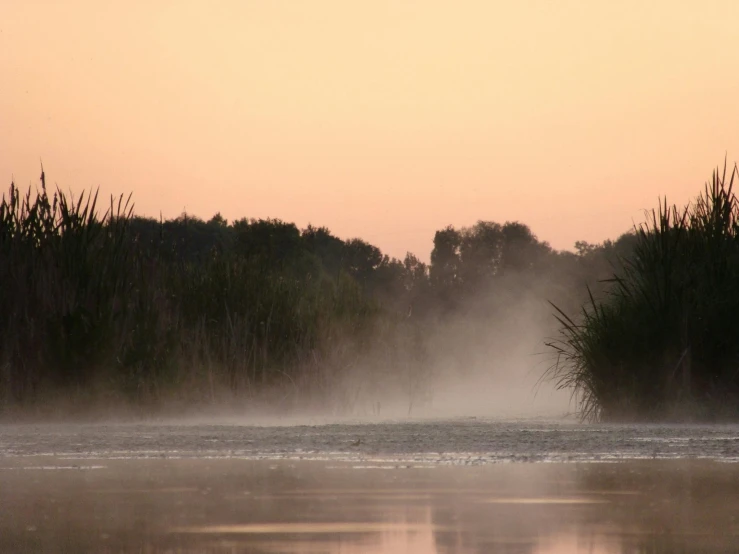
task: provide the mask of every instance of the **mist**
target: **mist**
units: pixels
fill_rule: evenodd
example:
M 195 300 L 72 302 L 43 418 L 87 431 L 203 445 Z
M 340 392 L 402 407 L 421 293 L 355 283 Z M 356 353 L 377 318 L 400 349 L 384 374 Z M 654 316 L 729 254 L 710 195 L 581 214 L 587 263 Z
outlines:
M 159 221 L 134 215 L 132 201 L 121 195 L 102 213 L 96 195 L 83 193 L 74 201 L 61 190 L 47 191 L 43 172 L 38 195 L 22 194 L 14 184 L 2 200 L 0 253 L 3 288 L 0 298 L 4 342 L 0 346 L 0 409 L 7 414 L 45 413 L 47 417 L 123 413 L 140 415 L 214 413 L 348 417 L 563 416 L 570 410 L 569 391 L 556 391 L 542 376 L 550 363 L 544 343 L 556 332 L 555 306 L 575 311 L 586 298 L 587 285 L 598 293 L 598 280 L 608 276 L 614 261 L 631 247 L 629 236 L 599 245 L 576 243 L 577 252 L 556 251 L 520 222 L 480 222 L 468 228 L 447 227 L 436 232 L 428 265 L 409 252 L 403 260 L 391 258 L 363 239 L 340 239 L 323 227 L 300 228 L 282 220 L 240 219 L 230 223 L 217 213 L 207 222 L 184 213 L 176 219 Z
M 256 1 L 119 3 L 29 0 L 0 3 L 0 179 L 10 186 L 0 191 L 0 552 L 162 552 L 489 553 L 737 552 L 739 500 L 739 167 L 727 161 L 739 143 L 739 71 L 736 26 L 739 2 L 441 2 Z M 724 159 L 701 188 L 696 186 L 719 154 Z
M 552 275 L 542 275 L 521 288 L 519 275 L 512 275 L 503 283 L 498 283 L 495 291 L 480 292 L 455 311 L 429 318 L 418 325 L 415 336 L 399 338 L 398 342 L 414 345 L 404 350 L 406 355 L 389 370 L 383 367 L 382 352 L 372 352 L 337 384 L 336 395 L 354 396 L 352 414 L 358 416 L 431 418 L 472 417 L 516 418 L 521 417 L 565 417 L 574 411 L 570 390 L 557 390 L 554 383 L 543 378 L 543 374 L 552 361 L 551 353 L 546 351 L 545 340 L 558 332 L 552 306 L 547 301 L 554 292 L 551 283 Z

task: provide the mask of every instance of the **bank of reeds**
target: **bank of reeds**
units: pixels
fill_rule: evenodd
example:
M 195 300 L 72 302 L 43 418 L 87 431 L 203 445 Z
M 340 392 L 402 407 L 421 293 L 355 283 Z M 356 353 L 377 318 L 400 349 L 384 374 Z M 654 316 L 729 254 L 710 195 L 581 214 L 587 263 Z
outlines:
M 343 273 L 328 275 L 317 268 L 265 267 L 262 260 L 215 251 L 194 261 L 165 251 L 164 242 L 148 236 L 147 243 L 131 229 L 133 204 L 121 196 L 104 211 L 99 208 L 97 195 L 82 194 L 77 200 L 58 190 L 48 193 L 43 173 L 40 191 L 22 194 L 14 184 L 0 204 L 0 409 L 34 406 L 67 398 L 74 404 L 109 398 L 136 404 L 151 404 L 177 397 L 188 403 L 217 400 L 223 392 L 246 399 L 257 387 L 296 386 L 302 372 L 322 372 L 329 363 L 343 364 L 337 357 L 351 358 L 362 348 L 377 308 L 363 296 L 356 282 Z M 353 352 L 338 348 L 339 344 L 352 345 Z
M 739 417 L 739 203 L 733 189 L 739 171 L 735 165 L 729 176 L 725 164 L 723 171 L 716 169 L 699 198 L 682 209 L 663 201 L 636 230 L 637 238 L 633 252 L 610 282 L 607 296 L 600 300 L 591 299 L 578 318 L 557 310 L 561 331 L 559 339 L 550 343 L 557 358 L 547 374 L 560 387 L 571 389 L 577 399 L 580 415 L 586 419 L 643 421 L 673 419 L 709 420 Z

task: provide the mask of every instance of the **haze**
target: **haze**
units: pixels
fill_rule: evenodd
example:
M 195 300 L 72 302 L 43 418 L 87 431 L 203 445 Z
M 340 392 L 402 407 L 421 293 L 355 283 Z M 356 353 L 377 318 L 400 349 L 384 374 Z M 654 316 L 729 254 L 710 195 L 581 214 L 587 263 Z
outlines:
M 76 192 L 100 185 L 103 194 L 133 192 L 138 214 L 171 217 L 185 211 L 207 219 L 218 211 L 226 217 L 276 217 L 305 226 L 310 222 L 328 227 L 340 237 L 359 236 L 397 257 L 410 250 L 427 260 L 434 231 L 447 225 L 469 225 L 478 220 L 521 220 L 556 248 L 571 248 L 576 240 L 600 241 L 620 235 L 664 194 L 680 205 L 698 193 L 712 166 L 739 151 L 739 49 L 735 48 L 739 5 L 731 0 L 707 2 L 459 1 L 315 1 L 117 2 L 27 0 L 0 4 L 0 175 L 6 184 L 37 184 L 41 158 L 51 181 Z

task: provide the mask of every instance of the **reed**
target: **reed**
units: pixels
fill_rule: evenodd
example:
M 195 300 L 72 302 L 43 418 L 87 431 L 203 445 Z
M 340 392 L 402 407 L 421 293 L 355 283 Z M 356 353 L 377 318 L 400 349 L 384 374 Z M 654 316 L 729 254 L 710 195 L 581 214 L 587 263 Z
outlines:
M 736 164 L 729 175 L 725 163 L 723 171 L 717 168 L 700 196 L 684 208 L 669 206 L 665 199 L 636 230 L 636 243 L 631 255 L 609 281 L 606 297 L 596 300 L 593 296 L 578 316 L 570 316 L 554 305 L 561 332 L 559 338 L 549 343 L 556 359 L 545 375 L 561 388 L 570 389 L 577 400 L 579 414 L 585 419 L 618 420 L 657 420 L 683 418 L 712 419 L 739 416 L 739 318 L 739 204 L 732 188 L 739 173 Z
M 23 193 L 13 184 L 0 203 L 0 408 L 38 404 L 56 397 L 82 398 L 95 396 L 99 391 L 123 401 L 148 404 L 179 396 L 188 402 L 216 401 L 220 392 L 247 396 L 258 388 L 293 381 L 307 360 L 325 359 L 338 343 L 366 334 L 378 310 L 348 274 L 328 275 L 317 261 L 301 251 L 292 256 L 291 263 L 270 264 L 262 255 L 240 253 L 234 248 L 208 248 L 200 231 L 222 233 L 201 222 L 159 222 L 150 228 L 135 219 L 130 198 L 111 199 L 108 209 L 100 211 L 97 192 L 74 199 L 59 189 L 49 194 L 43 172 L 40 190 Z M 167 235 L 179 226 L 188 226 L 174 241 Z
M 3 338 L 2 353 L 3 364 L 6 369 L 2 385 L 2 398 L 20 400 L 31 395 L 45 382 L 57 384 L 62 381 L 72 386 L 82 385 L 89 377 L 87 371 L 108 356 L 119 320 L 125 317 L 125 303 L 120 301 L 130 293 L 131 283 L 127 277 L 129 260 L 125 240 L 125 227 L 133 206 L 122 198 L 112 202 L 102 216 L 98 216 L 96 195 L 81 195 L 77 201 L 57 190 L 50 198 L 42 172 L 40 190 L 33 196 L 30 190 L 23 196 L 14 184 L 0 205 L 0 281 L 3 285 L 0 297 L 0 334 Z

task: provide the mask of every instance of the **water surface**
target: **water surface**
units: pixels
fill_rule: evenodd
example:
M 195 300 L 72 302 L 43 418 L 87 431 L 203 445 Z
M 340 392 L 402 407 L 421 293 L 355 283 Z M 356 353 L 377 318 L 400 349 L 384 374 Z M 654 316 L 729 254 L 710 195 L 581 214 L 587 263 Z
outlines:
M 588 426 L 547 422 L 459 420 L 447 422 L 260 426 L 226 425 L 21 425 L 0 427 L 0 552 L 208 552 L 361 554 L 370 553 L 484 553 L 571 554 L 737 552 L 739 548 L 739 427 L 733 426 Z
M 501 421 L 470 419 L 365 423 L 324 423 L 318 420 L 309 425 L 247 425 L 237 421 L 218 424 L 184 424 L 8 425 L 0 427 L 0 457 L 38 455 L 99 459 L 164 457 L 173 458 L 313 459 L 329 459 L 350 461 L 382 459 L 410 462 L 453 464 L 485 464 L 495 462 L 579 462 L 648 459 L 667 459 L 700 458 L 739 462 L 739 425 L 585 425 L 552 421 Z

